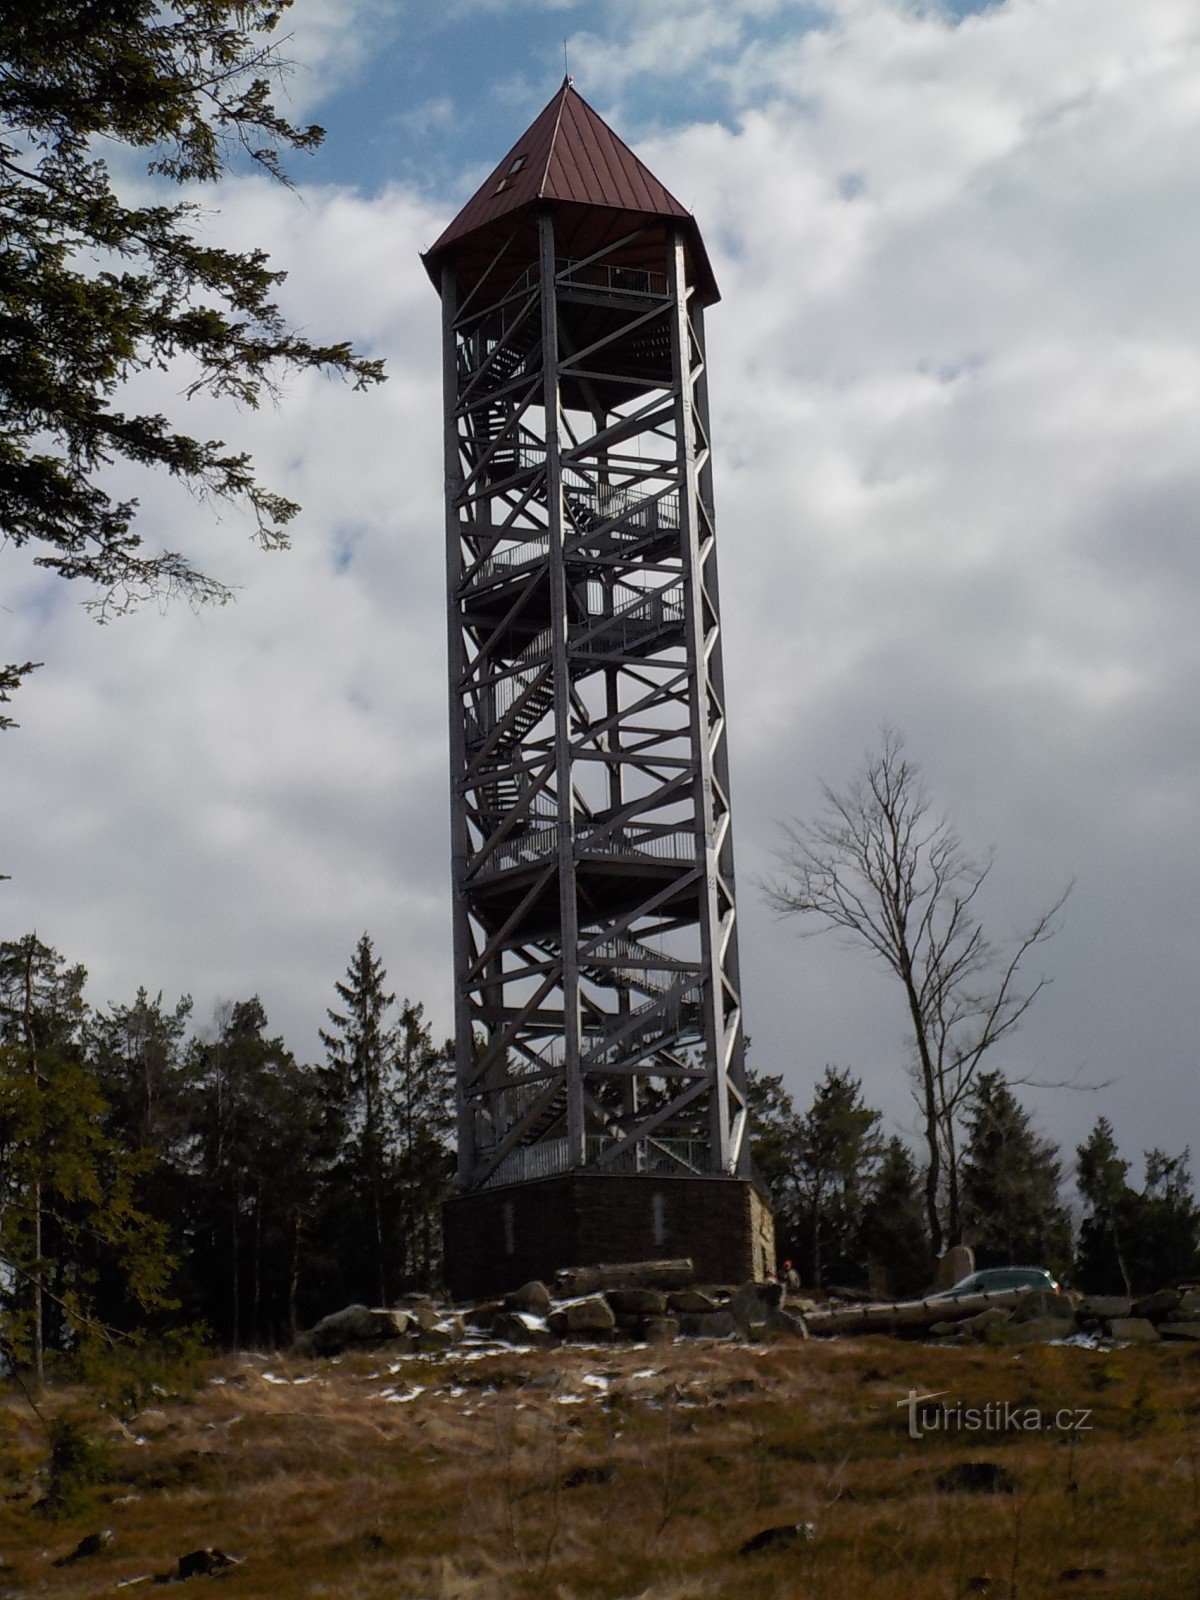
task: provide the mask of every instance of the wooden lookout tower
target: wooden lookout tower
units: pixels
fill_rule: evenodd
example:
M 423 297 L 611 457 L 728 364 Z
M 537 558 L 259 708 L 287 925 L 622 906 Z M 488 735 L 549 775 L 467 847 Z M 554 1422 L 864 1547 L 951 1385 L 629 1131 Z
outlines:
M 445 1210 L 448 1275 L 456 1295 L 487 1293 L 567 1266 L 690 1254 L 710 1282 L 760 1277 L 770 1266 L 770 1220 L 750 1180 L 703 317 L 719 295 L 696 222 L 567 82 L 423 258 L 442 299 L 459 1170 L 456 1194 Z

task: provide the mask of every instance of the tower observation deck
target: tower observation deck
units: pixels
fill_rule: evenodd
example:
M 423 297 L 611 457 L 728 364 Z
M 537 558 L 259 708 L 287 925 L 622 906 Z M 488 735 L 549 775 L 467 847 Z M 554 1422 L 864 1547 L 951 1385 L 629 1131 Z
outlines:
M 719 294 L 696 222 L 567 82 L 423 258 L 442 299 L 458 1132 L 458 1188 L 445 1213 L 448 1271 L 456 1293 L 485 1292 L 562 1266 L 691 1253 L 709 1278 L 757 1277 L 769 1264 L 769 1221 L 750 1181 L 703 315 Z

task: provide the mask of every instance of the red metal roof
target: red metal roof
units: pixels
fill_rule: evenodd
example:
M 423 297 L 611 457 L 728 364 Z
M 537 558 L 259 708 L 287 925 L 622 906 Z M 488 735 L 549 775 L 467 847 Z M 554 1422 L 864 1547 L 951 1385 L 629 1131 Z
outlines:
M 607 209 L 634 217 L 676 218 L 685 224 L 695 276 L 705 302 L 719 297 L 696 221 L 580 95 L 568 79 L 422 258 L 435 284 L 442 259 L 470 237 L 493 229 L 495 224 L 541 202 Z

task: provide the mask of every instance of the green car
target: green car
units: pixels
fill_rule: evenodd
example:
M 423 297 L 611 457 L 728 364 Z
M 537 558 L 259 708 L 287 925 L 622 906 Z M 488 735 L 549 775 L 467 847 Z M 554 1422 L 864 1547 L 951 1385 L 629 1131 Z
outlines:
M 1047 1270 L 1028 1267 L 1010 1267 L 978 1270 L 948 1289 L 924 1296 L 928 1301 L 1027 1288 L 1057 1294 L 1061 1292 L 1060 1286 Z

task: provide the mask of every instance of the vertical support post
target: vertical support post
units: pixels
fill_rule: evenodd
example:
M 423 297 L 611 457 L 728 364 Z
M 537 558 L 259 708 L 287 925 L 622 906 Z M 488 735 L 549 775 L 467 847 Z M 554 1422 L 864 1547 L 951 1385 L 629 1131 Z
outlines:
M 714 812 L 708 704 L 703 579 L 692 361 L 685 251 L 682 230 L 672 227 L 668 247 L 668 274 L 671 303 L 671 338 L 676 440 L 680 477 L 680 533 L 684 564 L 684 591 L 689 673 L 689 707 L 693 768 L 696 860 L 702 867 L 699 916 L 703 979 L 704 1054 L 710 1077 L 708 1103 L 712 1165 L 727 1172 L 730 1161 L 730 1125 L 726 1079 L 724 1011 L 721 974 L 721 932 L 717 893 L 717 864 L 714 846 Z
M 464 1187 L 475 1165 L 475 1149 L 473 1103 L 467 1093 L 473 1059 L 473 1036 L 467 974 L 471 964 L 471 941 L 465 880 L 469 850 L 468 832 L 461 783 L 466 764 L 462 693 L 466 665 L 459 598 L 462 566 L 459 504 L 462 490 L 462 473 L 456 417 L 458 384 L 456 335 L 457 287 L 454 269 L 448 264 L 443 267 L 441 285 L 444 431 L 445 523 L 448 623 L 449 720 L 455 1043 L 457 1084 L 457 1183 Z
M 729 820 L 731 801 L 729 765 L 728 726 L 720 624 L 719 569 L 714 538 L 706 552 L 700 573 L 717 621 L 717 634 L 707 658 L 707 674 L 720 712 L 721 726 L 710 751 L 712 782 L 721 798 L 725 827 L 715 858 L 716 869 L 730 905 L 717 954 L 715 978 L 724 990 L 721 998 L 722 1036 L 719 1042 L 723 1054 L 725 1075 L 722 1093 L 732 1093 L 740 1103 L 736 1139 L 731 1128 L 730 1168 L 740 1177 L 749 1178 L 751 1172 L 746 1103 L 744 1047 L 732 829 Z M 698 362 L 694 391 L 695 412 L 706 447 L 698 482 L 699 503 L 711 529 L 716 529 L 713 487 L 711 421 L 708 397 L 708 376 L 703 307 L 697 302 L 689 309 Z M 727 1005 L 732 1017 L 728 1023 L 723 1021 Z
M 563 506 L 560 449 L 560 404 L 558 320 L 553 217 L 544 210 L 539 217 L 539 255 L 542 327 L 543 401 L 546 454 L 546 495 L 549 577 L 551 596 L 551 654 L 555 725 L 554 730 L 555 771 L 558 797 L 557 844 L 564 1066 L 567 1107 L 568 1166 L 581 1168 L 587 1161 L 581 1064 L 581 1027 L 578 956 L 578 914 L 575 865 L 575 838 L 571 746 L 572 713 L 568 645 L 567 579 L 563 545 Z

